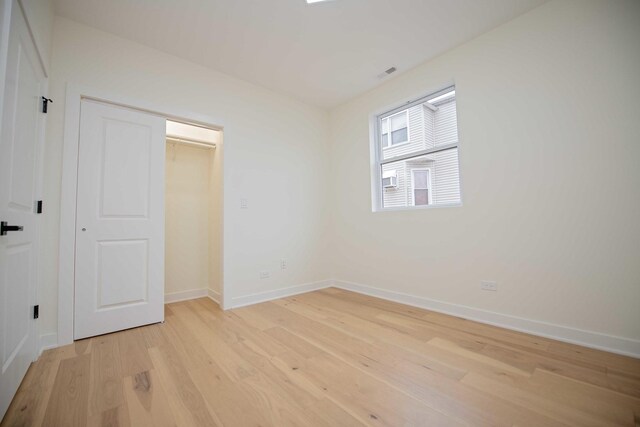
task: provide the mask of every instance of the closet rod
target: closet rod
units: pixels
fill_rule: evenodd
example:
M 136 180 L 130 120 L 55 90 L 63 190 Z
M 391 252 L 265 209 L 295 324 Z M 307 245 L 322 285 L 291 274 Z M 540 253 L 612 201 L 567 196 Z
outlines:
M 214 149 L 216 148 L 216 144 L 211 144 L 189 139 L 172 137 L 167 135 L 166 139 L 176 143 L 192 145 L 197 146 L 204 148 L 210 149 Z

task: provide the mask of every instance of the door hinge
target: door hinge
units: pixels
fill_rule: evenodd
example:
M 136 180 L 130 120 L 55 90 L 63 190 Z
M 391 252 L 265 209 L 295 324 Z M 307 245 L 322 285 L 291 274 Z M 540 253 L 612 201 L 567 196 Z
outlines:
M 38 319 L 39 317 L 39 305 L 35 305 L 33 308 L 33 319 Z
M 42 113 L 45 113 L 46 115 L 48 108 L 48 104 L 49 102 L 53 103 L 53 100 L 42 96 Z
M 38 200 L 37 202 L 36 200 L 36 214 L 41 214 L 43 211 L 43 202 L 42 200 Z

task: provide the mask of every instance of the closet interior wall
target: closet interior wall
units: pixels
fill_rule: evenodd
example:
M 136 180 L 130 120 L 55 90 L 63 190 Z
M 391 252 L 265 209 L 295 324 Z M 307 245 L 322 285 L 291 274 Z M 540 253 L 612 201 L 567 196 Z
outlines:
M 218 204 L 220 198 L 217 192 L 217 175 L 214 170 L 216 162 L 216 150 L 181 144 L 167 140 L 166 150 L 165 233 L 165 294 L 167 301 L 175 300 L 210 293 L 208 289 L 219 290 L 219 255 L 218 247 L 220 242 Z

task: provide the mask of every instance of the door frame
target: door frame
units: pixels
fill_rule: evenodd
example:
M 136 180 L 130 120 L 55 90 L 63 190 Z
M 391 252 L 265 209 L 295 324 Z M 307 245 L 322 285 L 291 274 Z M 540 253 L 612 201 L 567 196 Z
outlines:
M 81 103 L 83 98 L 163 116 L 167 119 L 202 126 L 221 131 L 221 143 L 218 147 L 223 147 L 224 134 L 222 120 L 190 111 L 177 109 L 170 105 L 164 105 L 117 94 L 68 83 L 66 89 L 63 146 L 61 193 L 59 256 L 58 291 L 58 346 L 73 344 L 75 277 L 76 202 L 77 201 L 78 161 L 80 118 Z M 222 236 L 220 240 L 222 259 L 220 264 L 222 268 L 221 277 L 220 304 L 222 308 L 229 306 L 228 295 L 225 291 L 224 268 L 224 207 L 222 211 Z M 225 186 L 223 177 L 222 192 L 222 200 L 224 200 Z M 225 164 L 225 157 L 222 153 L 222 166 L 224 172 Z

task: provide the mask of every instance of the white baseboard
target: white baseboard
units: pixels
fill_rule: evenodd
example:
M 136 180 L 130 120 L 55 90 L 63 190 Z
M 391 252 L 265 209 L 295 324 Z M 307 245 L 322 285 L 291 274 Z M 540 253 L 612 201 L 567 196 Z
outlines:
M 280 289 L 247 295 L 246 296 L 234 297 L 231 300 L 231 309 L 269 301 L 308 292 L 326 288 L 331 286 L 333 282 L 332 280 L 325 280 Z
M 200 298 L 208 296 L 208 289 L 195 289 L 191 290 L 176 292 L 165 294 L 165 303 L 170 303 Z
M 338 280 L 333 280 L 334 287 L 437 312 L 451 315 L 487 324 L 569 343 L 606 351 L 636 358 L 640 358 L 640 341 L 631 339 L 578 329 L 499 313 L 480 309 L 382 289 L 360 284 Z
M 217 291 L 212 289 L 208 289 L 208 297 L 219 305 L 221 305 L 221 301 L 220 297 L 221 297 L 220 293 Z
M 51 333 L 45 334 L 40 335 L 39 340 L 39 345 L 38 356 L 39 358 L 43 351 L 54 348 L 58 347 L 58 339 L 56 333 Z

